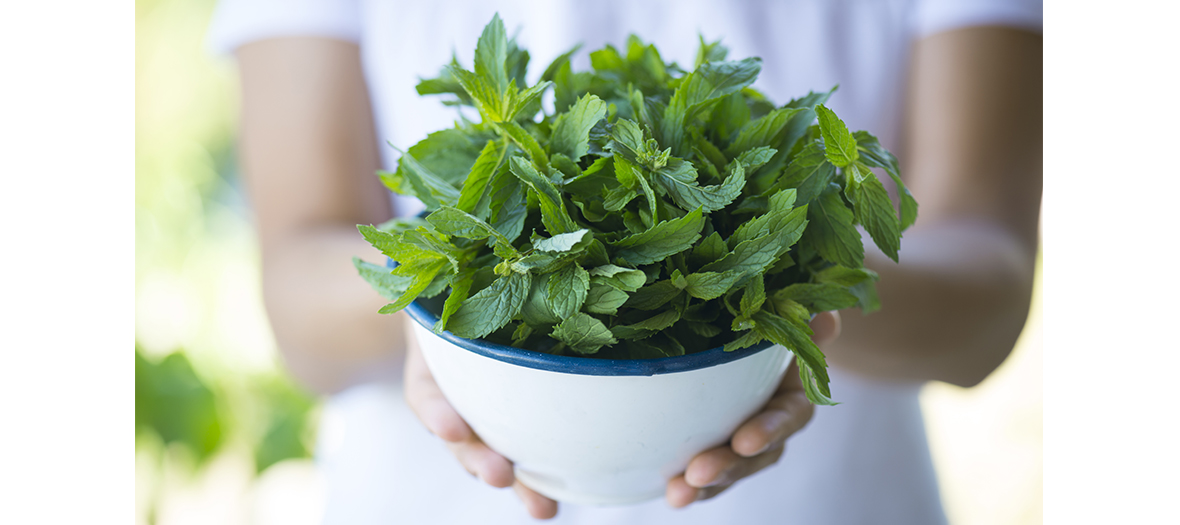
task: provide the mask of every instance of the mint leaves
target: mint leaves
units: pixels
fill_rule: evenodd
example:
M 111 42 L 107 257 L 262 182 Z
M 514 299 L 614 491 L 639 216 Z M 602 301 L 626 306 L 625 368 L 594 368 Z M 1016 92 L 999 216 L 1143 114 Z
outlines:
M 656 47 L 631 36 L 623 48 L 607 47 L 589 54 L 593 71 L 573 72 L 568 52 L 546 67 L 541 81 L 531 86 L 525 81 L 529 57 L 507 34 L 497 14 L 480 35 L 471 71 L 453 59 L 436 78 L 421 81 L 418 93 L 453 95 L 445 104 L 473 106 L 482 121 L 460 120 L 456 127 L 436 132 L 403 153 L 397 171 L 378 173 L 389 190 L 423 200 L 429 212 L 424 218 L 357 227 L 366 240 L 398 264 L 394 269 L 354 259 L 359 274 L 391 302 L 379 311 L 392 314 L 415 300 L 436 297 L 439 320 L 433 330 L 545 352 L 613 359 L 638 359 L 680 356 L 723 346 L 727 352 L 769 341 L 793 350 L 810 400 L 831 405 L 825 357 L 810 339 L 809 318 L 817 312 L 857 307 L 867 312 L 880 307 L 874 287 L 878 275 L 864 268 L 861 227 L 892 260 L 899 257 L 901 233 L 917 219 L 917 204 L 902 181 L 896 158 L 866 131 L 851 132 L 826 104 L 832 92 L 810 93 L 779 107 L 751 87 L 763 67 L 758 58 L 725 62 L 726 47 L 702 40 L 693 71 L 663 61 Z M 895 208 L 877 173 L 888 175 L 899 191 L 899 208 Z M 556 113 L 544 112 L 540 99 L 553 87 Z

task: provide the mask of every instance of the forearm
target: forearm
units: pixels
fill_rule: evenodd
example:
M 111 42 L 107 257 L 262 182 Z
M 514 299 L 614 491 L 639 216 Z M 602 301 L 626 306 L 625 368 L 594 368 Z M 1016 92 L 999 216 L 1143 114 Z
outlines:
M 855 310 L 844 312 L 842 336 L 826 350 L 833 364 L 868 376 L 900 380 L 939 380 L 966 387 L 979 383 L 1009 355 L 1024 325 L 1030 303 L 1037 245 L 1037 226 L 1041 197 L 1041 35 L 1011 28 L 982 26 L 963 28 L 928 36 L 914 44 L 901 161 L 902 172 L 920 205 L 917 223 L 903 235 L 898 265 L 878 253 L 868 253 L 866 265 L 880 274 L 881 310 L 865 317 Z
M 240 151 L 244 177 L 255 213 L 255 223 L 262 251 L 264 300 L 277 343 L 291 372 L 306 385 L 318 391 L 331 392 L 375 377 L 395 377 L 394 369 L 401 358 L 401 324 L 398 318 L 376 314 L 384 302 L 358 275 L 350 260 L 355 256 L 378 263 L 383 258 L 363 240 L 355 225 L 380 223 L 393 216 L 388 194 L 375 175 L 380 160 L 359 50 L 355 44 L 327 38 L 287 37 L 252 42 L 237 50 L 242 80 L 242 142 Z
M 353 255 L 378 264 L 384 257 L 365 242 L 353 226 L 334 224 L 299 230 L 276 241 L 263 249 L 263 284 L 266 307 L 279 348 L 290 371 L 305 385 L 319 392 L 330 393 L 363 381 L 395 378 L 403 353 L 403 314 L 381 315 L 376 312 L 386 302 L 359 277 L 351 262 Z
M 866 316 L 855 310 L 844 311 L 842 336 L 826 349 L 831 363 L 863 375 L 894 380 L 938 380 L 962 386 L 972 386 L 983 380 L 1008 356 L 1024 325 L 1030 304 L 1035 258 L 1023 242 L 999 227 L 985 222 L 952 222 L 910 229 L 903 238 L 900 264 L 893 263 L 878 252 L 868 254 L 866 265 L 880 273 L 879 291 L 883 309 Z

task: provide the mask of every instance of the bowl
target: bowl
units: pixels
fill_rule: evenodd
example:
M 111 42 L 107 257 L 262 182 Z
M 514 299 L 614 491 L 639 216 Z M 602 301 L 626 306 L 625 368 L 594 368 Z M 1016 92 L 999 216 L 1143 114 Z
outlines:
M 438 317 L 417 300 L 406 309 L 426 363 L 445 397 L 459 414 L 490 448 L 513 462 L 518 481 L 556 501 L 594 505 L 624 505 L 663 497 L 668 480 L 683 472 L 696 454 L 727 442 L 735 429 L 768 402 L 794 354 L 784 347 L 766 342 L 730 353 L 717 348 L 684 356 L 641 360 L 617 360 L 553 355 L 431 331 Z

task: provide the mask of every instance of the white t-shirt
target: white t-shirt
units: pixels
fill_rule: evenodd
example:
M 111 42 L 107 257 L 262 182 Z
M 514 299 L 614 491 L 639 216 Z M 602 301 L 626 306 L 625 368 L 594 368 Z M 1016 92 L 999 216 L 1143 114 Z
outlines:
M 1041 31 L 1042 6 L 1039 0 L 824 0 L 712 2 L 702 0 L 573 2 L 569 0 L 484 2 L 453 0 L 410 2 L 371 0 L 222 0 L 208 36 L 213 49 L 224 54 L 247 42 L 279 36 L 325 36 L 359 43 L 379 137 L 405 149 L 432 132 L 452 125 L 457 114 L 434 97 L 419 97 L 414 88 L 419 78 L 433 78 L 454 52 L 468 69 L 482 28 L 497 10 L 511 33 L 519 26 L 518 42 L 531 53 L 529 80 L 534 82 L 549 61 L 580 42 L 585 46 L 572 62 L 575 70 L 588 69 L 588 52 L 609 43 L 621 48 L 629 32 L 657 45 L 666 60 L 692 66 L 700 32 L 709 40 L 720 38 L 730 50 L 729 59 L 762 56 L 763 71 L 755 85 L 779 105 L 797 96 L 841 85 L 829 104 L 851 128 L 869 130 L 892 150 L 898 147 L 910 45 L 917 37 L 969 25 L 1006 25 Z M 841 406 L 819 407 L 809 426 L 788 441 L 784 459 L 714 499 L 672 511 L 662 500 L 618 509 L 563 505 L 554 524 L 718 524 L 722 523 L 893 524 L 919 525 L 945 523 L 918 400 L 920 383 L 886 383 L 855 376 L 833 367 L 831 388 Z M 324 413 L 316 456 L 329 485 L 325 524 L 533 523 L 511 490 L 493 489 L 470 477 L 450 455 L 442 442 L 428 433 L 405 405 L 396 377 L 389 383 L 357 386 L 330 399 Z M 421 205 L 402 198 L 396 201 L 400 215 L 415 213 Z M 395 151 L 384 148 L 386 166 L 394 165 Z

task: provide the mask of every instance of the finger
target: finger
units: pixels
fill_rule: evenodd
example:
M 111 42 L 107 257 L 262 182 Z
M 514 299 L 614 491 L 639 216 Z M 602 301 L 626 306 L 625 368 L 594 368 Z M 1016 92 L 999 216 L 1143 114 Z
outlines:
M 812 338 L 816 345 L 822 347 L 834 341 L 840 335 L 842 322 L 838 311 L 827 311 L 816 314 L 815 318 L 811 321 L 810 326 L 813 332 Z
M 674 508 L 682 508 L 696 501 L 698 494 L 702 489 L 690 486 L 686 481 L 684 475 L 679 475 L 670 480 L 667 486 L 666 493 L 666 499 L 669 505 Z
M 511 462 L 488 447 L 477 436 L 470 439 L 460 443 L 447 443 L 448 448 L 464 468 L 471 474 L 476 476 L 489 485 L 499 488 L 509 487 L 515 481 Z
M 750 457 L 760 454 L 782 444 L 785 440 L 805 426 L 814 415 L 814 407 L 807 398 L 798 374 L 798 365 L 793 361 L 785 373 L 784 377 L 774 395 L 762 409 L 739 427 L 731 439 L 732 450 L 741 456 Z
M 557 502 L 542 495 L 536 492 L 517 481 L 512 485 L 515 492 L 524 504 L 530 516 L 536 519 L 550 519 L 556 516 L 558 509 Z
M 743 458 L 737 454 L 729 446 L 720 446 L 700 453 L 691 460 L 684 473 L 685 483 L 695 488 L 703 488 L 715 485 L 724 481 L 727 472 L 736 468 L 738 464 Z
M 726 473 L 726 478 L 722 482 L 712 486 L 698 489 L 695 501 L 703 501 L 714 497 L 728 489 L 738 481 L 754 474 L 777 462 L 781 457 L 785 448 L 781 446 L 753 458 L 744 458 L 732 469 Z
M 426 365 L 415 337 L 408 329 L 406 342 L 407 354 L 403 380 L 406 402 L 422 423 L 429 431 L 448 442 L 462 442 L 471 438 L 475 434 L 446 400 Z

